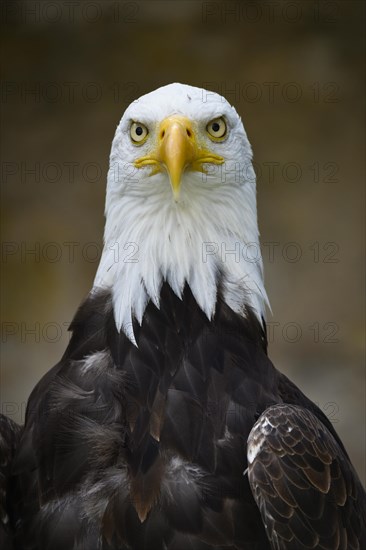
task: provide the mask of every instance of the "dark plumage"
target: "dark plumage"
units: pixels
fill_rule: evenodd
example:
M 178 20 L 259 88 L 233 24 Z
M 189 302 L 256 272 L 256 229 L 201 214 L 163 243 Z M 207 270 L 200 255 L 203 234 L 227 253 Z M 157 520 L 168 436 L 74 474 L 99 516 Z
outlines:
M 318 532 L 326 548 L 363 548 L 365 510 L 363 491 L 344 449 L 327 418 L 285 377 L 275 369 L 266 354 L 266 339 L 260 324 L 249 310 L 246 319 L 234 314 L 219 298 L 214 321 L 210 323 L 198 307 L 189 289 L 185 289 L 182 301 L 165 284 L 162 290 L 160 311 L 150 302 L 140 329 L 136 326 L 138 348 L 115 329 L 110 297 L 107 293 L 92 294 L 80 308 L 71 326 L 73 336 L 62 360 L 38 384 L 30 397 L 24 433 L 14 468 L 17 484 L 13 505 L 16 510 L 16 549 L 162 549 L 173 550 L 223 548 L 270 548 L 263 523 L 274 548 L 315 548 Z M 246 442 L 252 428 L 249 445 L 259 439 L 262 447 L 247 473 Z M 274 426 L 265 437 L 262 433 L 263 418 L 268 418 Z M 305 523 L 306 537 L 300 542 L 294 538 Z M 283 519 L 292 514 L 290 523 Z
M 256 449 L 256 455 L 248 469 L 249 481 L 273 548 L 304 550 L 308 548 L 331 549 L 359 549 L 365 547 L 365 519 L 366 511 L 363 490 L 341 444 L 313 411 L 301 407 L 299 402 L 298 406 L 283 404 L 272 406 L 265 411 L 252 429 L 248 442 L 249 455 Z
M 11 473 L 11 469 L 15 451 L 20 439 L 21 428 L 9 418 L 0 413 L 0 548 L 12 548 L 13 533 L 14 523 L 12 515 L 11 496 L 13 492 Z

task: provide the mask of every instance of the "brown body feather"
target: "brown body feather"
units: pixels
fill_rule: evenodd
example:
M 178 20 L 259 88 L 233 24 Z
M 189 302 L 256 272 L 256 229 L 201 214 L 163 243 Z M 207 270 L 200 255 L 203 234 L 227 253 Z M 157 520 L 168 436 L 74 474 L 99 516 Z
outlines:
M 249 309 L 245 318 L 233 313 L 219 297 L 214 319 L 210 322 L 199 308 L 187 286 L 180 300 L 166 284 L 161 290 L 161 308 L 148 304 L 141 327 L 135 325 L 138 348 L 115 328 L 109 292 L 92 294 L 80 308 L 71 326 L 73 335 L 62 360 L 41 380 L 30 397 L 24 432 L 13 468 L 16 483 L 12 504 L 17 513 L 14 518 L 16 548 L 24 550 L 68 549 L 91 550 L 182 550 L 295 548 L 291 534 L 303 533 L 302 548 L 314 548 L 314 540 L 334 540 L 334 548 L 342 548 L 342 529 L 329 523 L 347 520 L 361 541 L 366 528 L 359 515 L 365 495 L 342 445 L 326 416 L 274 367 L 267 356 L 265 332 Z M 261 448 L 247 475 L 247 439 L 256 422 L 266 410 L 277 412 L 273 404 L 296 404 L 274 432 L 260 442 Z M 307 523 L 296 511 L 300 509 L 316 516 Z M 275 541 L 276 528 L 285 542 L 280 546 Z M 328 507 L 327 494 L 338 501 Z M 293 432 L 282 432 L 288 420 Z M 347 510 L 345 517 L 337 512 L 343 505 Z M 264 435 L 253 430 L 252 439 Z

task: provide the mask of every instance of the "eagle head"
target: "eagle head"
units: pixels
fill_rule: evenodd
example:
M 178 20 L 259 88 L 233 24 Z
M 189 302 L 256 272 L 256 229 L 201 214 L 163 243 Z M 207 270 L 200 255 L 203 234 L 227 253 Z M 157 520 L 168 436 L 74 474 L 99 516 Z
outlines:
M 145 308 L 150 300 L 159 308 L 161 286 L 166 281 L 180 298 L 185 286 L 189 286 L 198 304 L 210 320 L 214 316 L 219 288 L 223 299 L 236 312 L 245 315 L 245 306 L 251 306 L 260 319 L 263 315 L 266 297 L 262 281 L 262 263 L 259 245 L 256 205 L 256 189 L 251 147 L 238 113 L 221 95 L 198 88 L 176 83 L 162 87 L 134 101 L 126 110 L 117 128 L 112 144 L 107 188 L 106 211 L 105 244 L 94 287 L 110 287 L 112 291 L 115 319 L 118 330 L 123 330 L 134 343 L 133 319 L 142 324 Z

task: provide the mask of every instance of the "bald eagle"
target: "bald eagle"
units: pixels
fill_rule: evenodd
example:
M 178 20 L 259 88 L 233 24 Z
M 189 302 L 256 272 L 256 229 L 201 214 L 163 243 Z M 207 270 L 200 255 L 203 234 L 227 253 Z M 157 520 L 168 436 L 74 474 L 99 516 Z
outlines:
M 39 381 L 28 401 L 25 425 L 21 434 L 4 420 L 4 451 L 1 506 L 5 544 L 21 550 L 167 550 L 366 549 L 366 495 L 343 445 L 326 416 L 290 380 L 274 368 L 267 355 L 265 312 L 267 300 L 263 282 L 256 208 L 256 189 L 251 148 L 238 113 L 222 96 L 186 85 L 172 83 L 134 101 L 123 115 L 112 143 L 106 202 L 105 244 L 94 285 L 71 324 L 72 338 L 61 360 Z

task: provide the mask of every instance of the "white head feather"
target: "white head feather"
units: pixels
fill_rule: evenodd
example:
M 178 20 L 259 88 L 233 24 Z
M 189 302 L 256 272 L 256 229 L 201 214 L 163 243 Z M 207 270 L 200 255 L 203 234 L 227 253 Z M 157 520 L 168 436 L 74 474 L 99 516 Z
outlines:
M 93 288 L 108 287 L 112 290 L 115 321 L 118 330 L 122 329 L 135 344 L 132 322 L 134 316 L 140 324 L 149 299 L 159 308 L 159 295 L 162 284 L 165 280 L 179 297 L 187 283 L 201 309 L 211 319 L 215 312 L 218 278 L 220 272 L 224 300 L 237 313 L 245 316 L 245 305 L 251 306 L 260 320 L 263 315 L 267 298 L 263 284 L 262 267 L 257 220 L 255 175 L 252 164 L 252 151 L 240 118 L 234 108 L 221 96 L 198 88 L 180 84 L 171 84 L 158 89 L 133 102 L 126 110 L 117 128 L 111 150 L 106 202 L 105 245 Z M 183 174 L 179 201 L 175 201 L 167 173 L 163 172 L 151 175 L 151 167 L 134 168 L 135 159 L 149 151 L 149 139 L 137 149 L 130 137 L 131 121 L 138 121 L 148 127 L 152 138 L 161 121 L 174 114 L 182 115 L 193 121 L 201 140 L 207 140 L 207 148 L 225 159 L 221 166 L 205 164 L 207 173 L 187 171 Z M 225 118 L 227 125 L 227 138 L 221 142 L 211 142 L 205 129 L 209 121 L 221 115 Z

